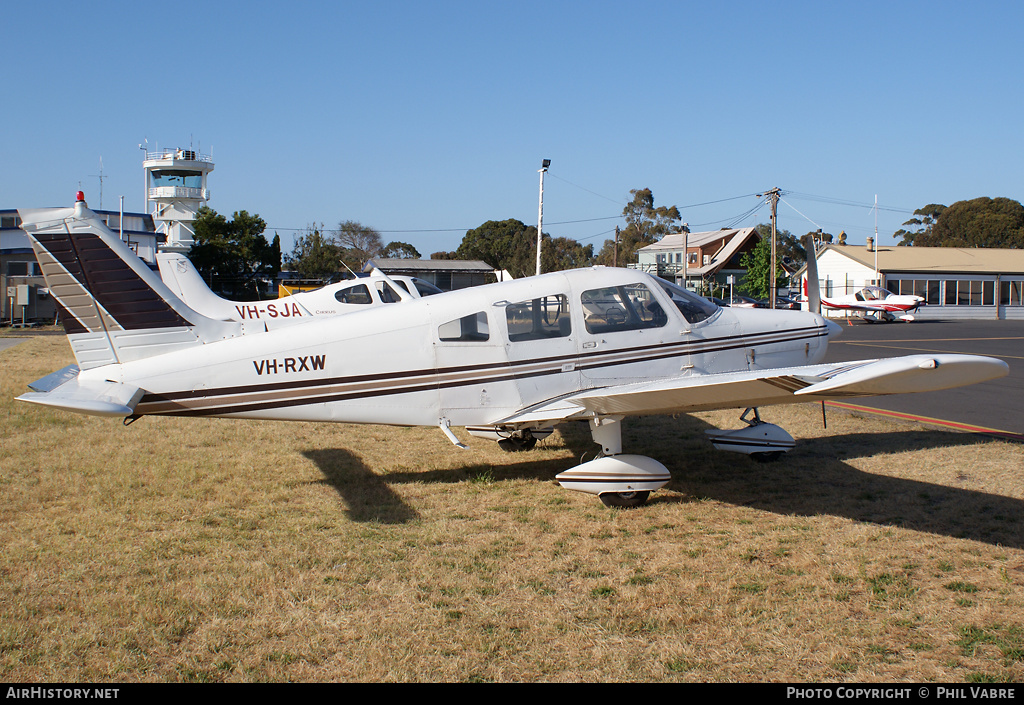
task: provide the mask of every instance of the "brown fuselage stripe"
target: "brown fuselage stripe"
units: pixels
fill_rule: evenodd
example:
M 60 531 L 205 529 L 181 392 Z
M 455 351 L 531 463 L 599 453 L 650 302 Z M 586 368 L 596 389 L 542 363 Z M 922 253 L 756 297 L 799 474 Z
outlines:
M 775 344 L 827 336 L 825 327 L 810 327 L 796 331 L 787 331 L 767 340 L 764 332 L 747 336 L 730 336 L 706 341 L 635 347 L 615 351 L 565 355 L 521 361 L 452 367 L 441 370 L 413 370 L 383 375 L 361 375 L 344 378 L 310 380 L 230 387 L 211 390 L 189 390 L 160 394 L 146 394 L 136 408 L 136 413 L 205 416 L 253 412 L 270 409 L 430 391 L 476 384 L 509 381 L 564 373 L 561 364 L 572 361 L 575 371 L 642 362 L 689 354 L 695 345 L 702 346 L 700 353 L 711 353 L 754 345 Z M 580 357 L 592 358 L 590 364 L 579 364 Z M 396 386 L 402 379 L 409 383 L 404 386 Z M 721 341 L 728 343 L 711 347 Z M 610 359 L 594 360 L 599 356 Z M 422 381 L 412 382 L 418 376 Z

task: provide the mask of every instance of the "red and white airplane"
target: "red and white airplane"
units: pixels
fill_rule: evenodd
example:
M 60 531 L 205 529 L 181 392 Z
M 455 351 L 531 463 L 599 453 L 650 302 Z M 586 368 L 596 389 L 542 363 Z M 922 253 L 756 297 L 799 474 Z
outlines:
M 722 308 L 675 285 L 638 270 L 599 267 L 556 272 L 408 300 L 397 306 L 372 306 L 344 315 L 313 316 L 301 323 L 269 330 L 260 320 L 223 321 L 204 316 L 183 303 L 147 265 L 80 200 L 74 207 L 19 212 L 78 362 L 32 383 L 19 400 L 74 412 L 135 420 L 143 415 L 242 418 L 438 427 L 453 444 L 464 447 L 451 428 L 464 427 L 470 435 L 498 440 L 506 450 L 528 450 L 559 422 L 587 422 L 602 455 L 555 475 L 563 487 L 597 495 L 609 506 L 637 506 L 672 478 L 668 468 L 651 457 L 623 454 L 622 425 L 629 417 L 745 407 L 746 428 L 709 433 L 715 447 L 764 457 L 792 449 L 795 440 L 780 427 L 760 421 L 756 408 L 762 406 L 946 389 L 999 378 L 1008 374 L 1008 364 L 995 358 L 960 354 L 926 354 L 838 363 L 822 363 L 829 339 L 842 330 L 815 312 Z M 819 293 L 812 287 L 812 309 Z
M 820 297 L 821 306 L 831 309 L 859 312 L 865 320 L 872 322 L 891 322 L 898 318 L 910 323 L 915 318 L 910 314 L 926 303 L 924 298 L 916 295 L 900 295 L 878 286 L 869 285 L 861 288 L 854 293 L 833 298 Z M 804 281 L 805 301 L 807 296 L 807 277 Z

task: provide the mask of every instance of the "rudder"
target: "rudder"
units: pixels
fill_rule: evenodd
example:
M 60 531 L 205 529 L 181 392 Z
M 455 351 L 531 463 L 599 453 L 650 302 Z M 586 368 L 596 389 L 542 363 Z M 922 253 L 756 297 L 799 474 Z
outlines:
M 47 285 L 56 303 L 70 343 L 81 369 L 126 362 L 240 334 L 239 324 L 212 320 L 190 309 L 173 294 L 153 271 L 91 211 L 80 197 L 74 208 L 66 208 L 20 211 L 22 227 L 28 234 Z

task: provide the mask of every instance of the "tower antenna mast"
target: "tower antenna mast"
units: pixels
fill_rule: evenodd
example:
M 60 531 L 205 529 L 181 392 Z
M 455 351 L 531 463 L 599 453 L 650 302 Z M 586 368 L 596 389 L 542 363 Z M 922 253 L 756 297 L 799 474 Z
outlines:
M 103 167 L 102 156 L 100 156 L 100 167 L 98 175 L 91 175 L 98 178 L 99 182 L 99 209 L 102 210 L 103 186 L 103 181 L 105 177 L 103 173 Z

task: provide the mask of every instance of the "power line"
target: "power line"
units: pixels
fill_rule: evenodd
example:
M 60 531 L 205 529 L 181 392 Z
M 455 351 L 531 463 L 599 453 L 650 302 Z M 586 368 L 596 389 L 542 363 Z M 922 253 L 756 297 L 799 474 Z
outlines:
M 779 201 L 780 200 L 809 222 L 816 228 L 820 230 L 822 229 L 820 225 L 807 216 L 796 208 L 786 200 L 780 197 Z
M 787 191 L 786 194 L 795 198 L 837 205 L 841 205 L 869 210 L 874 210 L 877 204 L 828 197 L 791 191 Z M 894 207 L 890 207 L 878 205 L 876 209 L 892 212 L 908 214 L 914 213 L 913 209 Z
M 586 192 L 617 204 L 623 204 L 621 200 L 612 198 L 578 185 L 565 179 L 560 177 L 553 173 L 548 173 L 551 177 L 568 184 L 574 187 Z
M 873 203 L 868 203 L 785 190 L 785 195 L 793 198 L 870 210 L 876 207 Z M 737 215 L 712 221 L 697 223 L 691 223 L 691 227 L 705 227 L 718 225 L 727 228 L 732 228 L 755 214 L 767 203 L 767 199 L 762 198 L 757 205 Z M 380 234 L 406 234 L 463 233 L 475 229 L 478 225 L 471 227 L 399 229 L 377 230 Z M 677 206 L 681 210 L 691 209 L 759 196 L 754 193 Z M 560 226 L 622 219 L 623 214 L 552 222 L 548 226 Z M 597 196 L 616 203 L 624 203 L 577 185 L 549 172 L 552 177 Z M 912 214 L 914 210 L 879 205 L 877 210 L 907 214 Z M 308 227 L 268 227 L 267 230 L 302 232 Z M 788 206 L 817 227 L 822 227 L 788 202 L 784 201 Z M 611 230 L 581 239 L 589 240 L 611 232 Z

